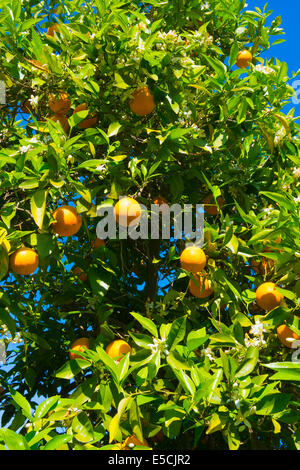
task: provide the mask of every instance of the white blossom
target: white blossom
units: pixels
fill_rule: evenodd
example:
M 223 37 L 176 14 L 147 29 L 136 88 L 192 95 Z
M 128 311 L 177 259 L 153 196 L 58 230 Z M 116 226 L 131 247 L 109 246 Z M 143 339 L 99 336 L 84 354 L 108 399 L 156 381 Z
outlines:
M 31 146 L 29 145 L 27 146 L 21 146 L 20 148 L 20 152 L 23 153 L 27 153 L 30 149 L 31 151 Z
M 293 169 L 293 173 L 294 177 L 299 178 L 300 178 L 300 168 L 298 168 L 294 167 Z

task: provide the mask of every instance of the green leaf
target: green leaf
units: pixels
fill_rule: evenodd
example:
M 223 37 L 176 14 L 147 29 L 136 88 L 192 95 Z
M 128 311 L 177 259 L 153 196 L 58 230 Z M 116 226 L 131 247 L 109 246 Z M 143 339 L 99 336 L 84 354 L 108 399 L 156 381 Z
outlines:
M 9 386 L 9 390 L 12 397 L 15 403 L 22 409 L 24 416 L 25 416 L 30 420 L 32 420 L 31 413 L 31 407 L 27 399 L 18 392 L 10 387 Z
M 60 447 L 69 442 L 73 439 L 73 435 L 68 434 L 64 434 L 62 435 L 58 435 L 49 441 L 43 448 L 43 450 L 56 450 Z
M 121 127 L 121 124 L 118 122 L 116 121 L 112 123 L 109 126 L 107 133 L 108 137 L 113 137 L 111 136 L 117 135 Z
M 229 62 L 230 67 L 231 67 L 236 64 L 237 58 L 239 51 L 239 47 L 237 41 L 234 41 L 234 42 L 231 47 L 230 51 Z
M 264 396 L 260 401 L 256 403 L 256 414 L 266 416 L 264 415 L 268 415 L 278 413 L 282 411 L 286 408 L 290 401 L 292 395 L 279 392 L 281 393 L 274 393 Z
M 72 429 L 74 433 L 77 440 L 84 443 L 89 442 L 94 439 L 92 438 L 94 437 L 93 430 L 93 426 L 86 413 L 82 412 L 81 413 L 74 417 L 72 421 Z
M 264 366 L 276 371 L 277 373 L 270 377 L 271 380 L 277 380 L 296 381 L 300 381 L 300 363 L 294 362 L 279 362 L 277 363 L 263 364 Z
M 137 345 L 143 348 L 150 349 L 151 349 L 151 346 L 153 343 L 152 337 L 149 336 L 144 334 L 138 334 L 130 332 L 129 333 L 129 334 Z
M 29 447 L 25 437 L 9 429 L 5 429 L 1 429 L 2 438 L 5 444 L 9 450 L 29 450 Z
M 185 335 L 186 327 L 186 316 L 185 316 L 177 318 L 174 322 L 173 322 L 168 335 L 167 340 L 167 346 L 169 350 L 170 350 L 174 349 L 179 342 L 182 341 Z
M 142 443 L 144 439 L 143 436 L 142 428 L 140 416 L 139 408 L 137 405 L 136 400 L 135 398 L 132 402 L 129 413 L 129 423 L 131 427 L 132 433 L 134 435 L 138 438 Z
M 30 202 L 31 210 L 32 215 L 38 227 L 41 229 L 43 225 L 43 221 L 45 213 L 47 196 L 48 192 L 48 191 L 44 190 L 40 190 L 35 192 L 31 198 Z
M 86 368 L 90 366 L 89 362 L 84 359 L 72 359 L 66 363 L 55 373 L 55 377 L 64 379 L 69 380 L 71 379 L 78 374 L 81 370 Z
M 285 208 L 289 211 L 294 211 L 295 209 L 295 205 L 289 198 L 282 194 L 278 193 L 271 192 L 267 191 L 261 191 L 260 194 L 261 194 L 273 200 L 273 201 L 277 202 L 280 208 Z
M 150 319 L 145 317 L 138 313 L 132 312 L 129 313 L 147 330 L 156 338 L 158 337 L 158 332 L 156 327 L 154 323 Z
M 204 343 L 206 342 L 209 337 L 210 336 L 206 334 L 206 329 L 205 327 L 198 330 L 194 330 L 189 333 L 187 337 L 187 347 L 192 351 L 198 348 Z
M 236 378 L 240 378 L 245 377 L 251 373 L 255 368 L 258 361 L 259 353 L 259 352 L 258 348 L 251 346 L 250 346 L 247 351 L 246 355 L 244 359 L 238 367 L 234 376 Z
M 44 417 L 51 409 L 55 407 L 58 402 L 59 398 L 59 396 L 54 396 L 45 400 L 41 403 L 38 406 L 34 414 L 34 419 L 35 421 Z

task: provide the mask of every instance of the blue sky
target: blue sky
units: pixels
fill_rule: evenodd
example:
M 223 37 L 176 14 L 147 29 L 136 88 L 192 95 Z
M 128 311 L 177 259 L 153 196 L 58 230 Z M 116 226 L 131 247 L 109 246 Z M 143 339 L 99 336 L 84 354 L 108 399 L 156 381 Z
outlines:
M 292 72 L 297 72 L 300 67 L 299 40 L 299 29 L 300 7 L 300 2 L 296 0 L 269 0 L 269 3 L 265 0 L 248 0 L 248 5 L 247 9 L 252 10 L 256 7 L 259 7 L 262 11 L 265 4 L 268 3 L 268 10 L 273 10 L 272 16 L 268 18 L 268 23 L 278 16 L 281 16 L 282 22 L 280 27 L 284 29 L 285 35 L 281 37 L 285 39 L 285 42 L 274 46 L 262 56 L 267 58 L 276 57 L 282 62 L 286 62 L 288 65 L 288 75 L 292 78 Z M 294 106 L 295 109 L 295 116 L 300 116 L 300 101 L 299 104 L 292 104 L 287 106 L 287 111 Z M 298 91 L 298 98 L 300 98 L 300 83 L 294 85 L 294 86 Z M 293 82 L 300 80 L 300 76 L 295 79 L 290 81 L 290 85 L 293 85 Z M 280 37 L 279 36 L 274 38 L 274 40 Z

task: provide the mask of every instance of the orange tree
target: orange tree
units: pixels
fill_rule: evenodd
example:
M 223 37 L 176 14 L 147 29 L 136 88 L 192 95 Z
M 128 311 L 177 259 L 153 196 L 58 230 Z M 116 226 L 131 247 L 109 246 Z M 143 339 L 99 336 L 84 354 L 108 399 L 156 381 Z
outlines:
M 7 367 L 0 367 L 1 449 L 115 449 L 119 448 L 196 449 L 299 449 L 299 393 L 300 365 L 295 359 L 295 340 L 300 336 L 299 317 L 299 128 L 291 110 L 287 115 L 281 110 L 294 93 L 288 84 L 287 65 L 273 58 L 264 63 L 260 54 L 281 40 L 280 17 L 269 20 L 270 11 L 245 10 L 245 0 L 175 0 L 142 2 L 113 0 L 25 2 L 0 0 L 0 79 L 6 88 L 6 102 L 0 104 L 0 273 L 0 333 L 7 350 Z M 199 261 L 192 249 L 182 267 L 180 258 L 188 240 L 114 239 L 96 242 L 97 209 L 104 204 L 114 206 L 122 195 L 150 207 L 151 203 L 205 204 L 205 234 Z M 204 270 L 199 274 L 191 272 L 199 263 Z

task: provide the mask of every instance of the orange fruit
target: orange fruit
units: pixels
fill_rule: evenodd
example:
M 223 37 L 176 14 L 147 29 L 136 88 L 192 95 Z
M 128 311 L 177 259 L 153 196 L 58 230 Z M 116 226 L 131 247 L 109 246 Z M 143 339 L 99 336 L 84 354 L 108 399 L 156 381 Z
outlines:
M 52 227 L 54 232 L 61 236 L 71 236 L 75 234 L 80 230 L 82 223 L 82 219 L 74 207 L 65 205 L 56 209 L 53 214 L 53 218 L 56 220 L 53 222 Z
M 163 207 L 164 205 L 168 205 L 168 204 L 167 200 L 163 197 L 159 195 L 153 201 L 154 204 L 159 206 L 160 212 L 164 212 L 167 211 L 168 208 L 167 207 Z
M 197 274 L 194 276 L 195 280 L 199 283 L 199 287 L 193 279 L 190 279 L 189 284 L 189 289 L 192 295 L 198 298 L 206 298 L 213 294 L 213 290 L 211 288 L 211 284 L 210 280 L 207 279 L 207 274 Z M 204 282 L 203 284 L 203 280 L 204 278 Z
M 133 94 L 133 99 L 131 100 L 129 104 L 132 111 L 134 113 L 140 116 L 144 116 L 149 114 L 154 110 L 155 106 L 154 98 L 147 86 L 145 86 L 136 90 Z
M 33 108 L 29 100 L 30 99 L 26 99 L 21 102 L 20 108 L 23 113 L 25 113 L 29 114 L 34 112 Z
M 251 259 L 251 265 L 253 269 L 257 274 L 266 275 L 270 274 L 274 268 L 275 263 L 273 260 L 262 257 L 261 261 L 257 261 L 253 259 Z
M 84 359 L 83 357 L 79 355 L 72 351 L 81 352 L 83 352 L 90 347 L 90 343 L 89 338 L 85 337 L 83 337 L 78 339 L 73 342 L 70 349 L 72 350 L 69 354 L 70 359 Z
M 123 340 L 113 340 L 106 348 L 106 352 L 110 357 L 114 359 L 119 359 L 121 355 L 122 356 L 128 353 L 129 352 L 130 354 L 132 350 L 129 344 Z
M 92 249 L 99 248 L 101 246 L 106 246 L 106 242 L 103 240 L 99 238 L 96 238 L 96 240 L 93 240 L 91 243 Z
M 252 62 L 253 57 L 250 51 L 246 50 L 242 50 L 244 51 L 240 51 L 238 55 L 236 64 L 238 68 L 247 68 Z
M 300 336 L 298 335 L 286 325 L 280 325 L 277 329 L 277 333 L 279 340 L 287 347 L 292 349 L 292 345 L 295 340 L 300 340 Z
M 68 134 L 70 130 L 70 127 L 67 116 L 66 116 L 63 114 L 55 114 L 49 118 L 55 122 L 59 121 L 65 133 Z
M 25 247 L 21 247 L 10 256 L 10 267 L 13 272 L 22 275 L 28 275 L 34 273 L 37 268 L 39 264 L 39 258 L 37 253 L 33 249 Z
M 210 215 L 216 216 L 218 213 L 218 208 L 216 204 L 214 202 L 213 196 L 212 194 L 208 194 L 204 199 L 204 211 Z M 220 195 L 217 199 L 220 209 L 222 209 L 224 202 L 223 198 Z
M 124 197 L 117 202 L 114 208 L 114 216 L 116 220 L 120 225 L 125 226 L 129 226 L 134 220 L 136 226 L 141 216 L 141 206 L 137 201 L 132 198 L 128 197 Z
M 206 264 L 206 256 L 204 252 L 200 247 L 194 246 L 189 246 L 183 250 L 180 257 L 181 267 L 187 271 L 194 273 L 198 273 L 202 271 Z
M 51 110 L 56 114 L 64 114 L 69 111 L 69 110 L 71 106 L 71 101 L 68 97 L 68 94 L 64 92 L 60 92 L 60 97 L 56 98 L 54 94 L 50 95 L 48 103 Z
M 144 438 L 143 442 L 139 441 L 135 435 L 129 436 L 131 437 L 126 438 L 123 444 L 124 451 L 125 450 L 129 450 L 134 449 L 135 446 L 140 446 L 149 447 L 149 445 L 148 443 Z
M 54 37 L 54 33 L 59 31 L 59 25 L 56 23 L 54 24 L 49 27 L 48 27 L 47 31 L 47 35 L 52 36 L 50 37 Z
M 85 282 L 86 281 L 88 277 L 86 273 L 84 273 L 82 269 L 80 267 L 76 267 L 73 269 L 73 273 L 76 277 L 78 275 L 80 280 L 83 282 Z
M 98 120 L 98 117 L 96 116 L 94 117 L 89 117 L 80 122 L 78 125 L 80 128 L 85 129 L 93 127 L 97 124 Z M 74 109 L 74 114 L 84 110 L 87 110 L 87 106 L 86 103 L 83 103 L 79 105 Z
M 256 301 L 259 307 L 266 311 L 272 310 L 280 305 L 284 297 L 282 294 L 280 294 L 276 288 L 276 284 L 271 282 L 267 282 L 262 284 L 257 288 L 256 293 Z

